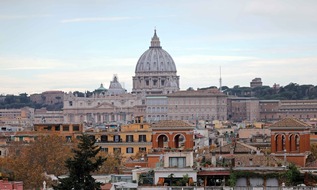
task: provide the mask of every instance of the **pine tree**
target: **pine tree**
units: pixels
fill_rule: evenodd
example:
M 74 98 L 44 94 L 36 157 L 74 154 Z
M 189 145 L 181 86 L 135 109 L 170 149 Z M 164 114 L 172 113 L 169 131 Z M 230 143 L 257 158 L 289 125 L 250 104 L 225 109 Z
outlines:
M 65 162 L 69 172 L 69 176 L 65 178 L 60 178 L 59 181 L 60 183 L 53 188 L 56 190 L 99 190 L 101 183 L 95 181 L 95 180 L 91 175 L 91 173 L 97 171 L 103 163 L 106 160 L 100 156 L 96 158 L 96 156 L 101 148 L 95 145 L 95 140 L 93 140 L 87 135 L 83 134 L 80 138 L 80 141 L 78 145 L 77 149 L 73 149 L 74 157 L 69 159 Z

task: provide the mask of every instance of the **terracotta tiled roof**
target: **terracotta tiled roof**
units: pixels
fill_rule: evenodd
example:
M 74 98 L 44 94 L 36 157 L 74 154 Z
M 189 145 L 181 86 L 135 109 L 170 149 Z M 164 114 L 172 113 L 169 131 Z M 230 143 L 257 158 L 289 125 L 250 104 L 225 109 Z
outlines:
M 283 119 L 277 122 L 270 126 L 271 127 L 306 127 L 310 126 L 310 125 L 295 118 L 286 118 L 284 119 Z
M 317 166 L 317 160 L 314 161 L 306 164 L 306 167 L 311 167 L 316 168 Z
M 242 154 L 251 153 L 251 151 L 255 153 L 257 149 L 257 148 L 246 144 L 241 142 L 235 142 L 237 143 L 232 143 L 225 145 L 221 147 L 217 147 L 216 149 L 212 150 L 212 152 L 218 153 L 222 154 L 220 153 L 226 154 L 230 154 L 231 150 L 234 149 L 234 154 Z
M 273 167 L 278 165 L 282 163 L 284 161 L 278 159 L 273 156 L 269 155 L 263 155 L 241 154 L 236 154 L 232 155 L 222 155 L 223 158 L 235 158 L 235 164 L 236 166 L 247 167 L 255 166 L 262 167 Z M 252 158 L 252 166 L 250 162 L 250 161 Z M 217 156 L 218 161 L 219 160 L 219 156 Z
M 103 184 L 101 187 L 102 190 L 110 190 L 112 188 L 112 184 L 110 183 L 105 183 L 107 184 Z
M 157 128 L 167 127 L 171 128 L 180 127 L 194 127 L 194 126 L 184 121 L 178 120 L 163 120 L 161 121 L 157 122 L 159 123 L 152 124 L 152 127 Z

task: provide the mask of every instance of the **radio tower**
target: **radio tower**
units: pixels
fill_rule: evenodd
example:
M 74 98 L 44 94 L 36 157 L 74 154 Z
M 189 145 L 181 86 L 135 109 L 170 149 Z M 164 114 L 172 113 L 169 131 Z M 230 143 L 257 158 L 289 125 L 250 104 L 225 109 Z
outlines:
M 219 85 L 219 89 L 221 93 L 222 90 L 222 84 L 221 71 L 221 65 L 220 68 L 220 72 Z

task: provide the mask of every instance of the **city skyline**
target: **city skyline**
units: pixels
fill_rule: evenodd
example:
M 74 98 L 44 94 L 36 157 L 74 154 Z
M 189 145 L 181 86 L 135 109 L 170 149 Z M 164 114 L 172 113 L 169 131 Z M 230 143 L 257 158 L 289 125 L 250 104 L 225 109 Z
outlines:
M 230 87 L 235 85 L 249 86 L 252 79 L 258 77 L 262 78 L 263 84 L 271 86 L 275 83 L 285 86 L 291 82 L 316 85 L 317 77 L 315 73 L 317 56 L 317 19 L 315 11 L 317 7 L 317 2 L 310 0 L 302 2 L 293 0 L 275 1 L 246 0 L 236 1 L 206 1 L 202 0 L 194 1 L 187 0 L 181 1 L 148 1 L 144 0 L 134 1 L 95 0 L 89 1 L 78 0 L 54 1 L 13 1 L 0 1 L 0 76 L 1 94 L 38 93 L 51 90 L 74 91 L 92 91 L 98 88 L 101 83 L 107 88 L 115 73 L 118 77 L 120 82 L 130 93 L 136 64 L 142 53 L 148 49 L 155 28 L 160 39 L 162 48 L 168 52 L 174 59 L 180 79 L 180 87 L 182 91 L 189 87 L 198 88 L 213 86 L 219 86 L 220 66 L 222 71 L 222 85 Z

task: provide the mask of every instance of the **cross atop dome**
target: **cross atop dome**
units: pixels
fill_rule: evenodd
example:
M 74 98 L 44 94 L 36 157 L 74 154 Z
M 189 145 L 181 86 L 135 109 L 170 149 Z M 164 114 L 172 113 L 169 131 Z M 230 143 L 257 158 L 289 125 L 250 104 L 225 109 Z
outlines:
M 161 48 L 160 43 L 160 41 L 156 33 L 156 28 L 154 31 L 154 36 L 152 37 L 151 44 L 150 48 Z

